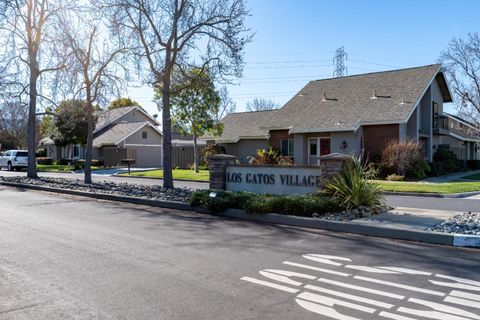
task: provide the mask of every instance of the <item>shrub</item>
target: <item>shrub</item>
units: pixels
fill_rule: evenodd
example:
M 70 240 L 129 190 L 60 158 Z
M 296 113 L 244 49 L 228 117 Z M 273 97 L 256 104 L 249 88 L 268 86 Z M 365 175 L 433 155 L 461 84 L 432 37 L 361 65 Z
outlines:
M 371 207 L 379 207 L 384 205 L 384 197 L 379 187 L 365 178 L 365 167 L 359 157 L 354 157 L 352 161 L 346 162 L 342 170 L 337 176 L 333 176 L 330 181 L 325 184 L 324 193 L 328 195 L 333 199 L 338 201 L 340 205 L 348 209 L 355 208 L 361 205 Z
M 382 152 L 382 163 L 388 168 L 394 171 L 399 175 L 405 176 L 407 175 L 414 176 L 418 178 L 422 178 L 426 177 L 426 174 L 430 169 L 424 158 L 421 145 L 415 141 L 411 140 L 404 141 L 406 142 L 393 141 L 388 144 Z
M 59 165 L 68 165 L 69 163 L 70 162 L 66 159 L 63 159 L 63 158 L 57 161 L 58 166 Z
M 39 158 L 47 157 L 47 150 L 44 148 L 42 148 L 38 150 L 36 154 L 36 157 Z
M 207 208 L 209 211 L 214 213 L 223 211 L 227 209 L 242 209 L 252 214 L 276 213 L 289 215 L 304 216 L 310 216 L 314 213 L 323 214 L 330 212 L 342 211 L 342 208 L 338 202 L 325 196 L 320 194 L 314 195 L 292 195 L 286 196 L 264 195 L 258 195 L 253 193 L 243 192 L 213 191 L 209 190 L 202 190 L 193 193 L 190 204 L 194 207 L 197 206 Z M 216 192 L 215 198 L 210 196 L 210 192 Z
M 472 170 L 476 170 L 480 169 L 480 160 L 470 160 L 466 161 L 466 164 L 468 168 Z
M 401 175 L 393 174 L 386 176 L 386 180 L 391 181 L 404 181 L 405 179 L 405 177 Z
M 37 164 L 42 165 L 52 165 L 53 163 L 53 159 L 49 157 L 37 157 L 36 160 L 37 160 Z
M 436 175 L 440 175 L 456 171 L 462 168 L 462 165 L 455 155 L 452 151 L 445 148 L 441 148 L 436 151 L 433 156 L 433 161 L 432 165 L 433 173 Z
M 381 175 L 381 169 L 379 163 L 369 162 L 366 167 L 366 169 L 364 173 L 364 177 L 367 179 L 372 180 L 379 179 Z
M 259 149 L 254 157 L 250 159 L 249 164 L 252 165 L 269 165 L 290 166 L 294 164 L 291 159 L 283 155 L 277 150 L 270 148 L 269 150 L 263 149 Z
M 211 156 L 217 154 L 225 154 L 226 152 L 225 148 L 221 146 L 213 144 L 211 144 L 201 149 L 200 153 L 201 163 L 207 166 L 208 166 L 208 161 Z

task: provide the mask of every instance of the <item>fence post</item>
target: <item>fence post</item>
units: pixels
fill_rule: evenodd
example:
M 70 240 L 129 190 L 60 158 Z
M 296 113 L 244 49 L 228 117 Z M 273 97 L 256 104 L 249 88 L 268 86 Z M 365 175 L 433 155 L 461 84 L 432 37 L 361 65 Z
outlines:
M 235 156 L 223 154 L 212 155 L 209 159 L 209 185 L 210 189 L 225 190 L 226 188 L 226 170 L 227 166 L 235 164 L 237 158 Z

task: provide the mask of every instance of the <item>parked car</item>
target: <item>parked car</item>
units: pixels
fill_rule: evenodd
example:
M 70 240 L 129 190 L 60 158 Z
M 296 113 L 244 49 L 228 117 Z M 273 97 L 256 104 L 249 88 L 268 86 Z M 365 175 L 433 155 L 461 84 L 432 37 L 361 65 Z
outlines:
M 26 168 L 28 163 L 28 152 L 25 150 L 8 150 L 0 155 L 0 169 L 5 168 L 9 171 L 12 171 L 16 169 L 19 170 L 23 168 Z

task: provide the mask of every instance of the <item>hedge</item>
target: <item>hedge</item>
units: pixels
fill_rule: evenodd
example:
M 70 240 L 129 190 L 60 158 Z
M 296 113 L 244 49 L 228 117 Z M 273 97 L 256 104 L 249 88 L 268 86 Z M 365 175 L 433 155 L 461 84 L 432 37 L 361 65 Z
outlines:
M 343 210 L 339 203 L 321 194 L 277 196 L 275 195 L 261 195 L 245 192 L 237 192 L 210 190 L 201 190 L 193 193 L 191 200 L 191 207 L 202 207 L 207 208 L 211 213 L 221 212 L 230 209 L 238 209 L 245 210 L 251 214 L 255 214 L 276 213 L 290 215 L 311 217 L 314 212 L 322 216 L 327 213 L 336 212 Z

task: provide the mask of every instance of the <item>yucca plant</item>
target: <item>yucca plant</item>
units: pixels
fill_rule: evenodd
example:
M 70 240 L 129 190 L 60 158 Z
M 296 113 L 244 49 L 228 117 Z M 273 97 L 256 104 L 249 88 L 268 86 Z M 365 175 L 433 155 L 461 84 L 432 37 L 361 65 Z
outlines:
M 325 184 L 324 192 L 332 198 L 338 201 L 341 205 L 347 209 L 351 209 L 361 206 L 365 206 L 373 208 L 381 207 L 385 205 L 384 197 L 379 187 L 373 182 L 366 179 L 365 174 L 366 169 L 362 161 L 361 157 L 353 157 L 351 161 L 347 161 L 339 174 L 333 177 Z
M 254 165 L 270 165 L 289 166 L 293 164 L 291 159 L 282 155 L 279 151 L 270 147 L 269 150 L 261 149 L 257 150 L 256 155 L 249 162 L 249 164 Z

